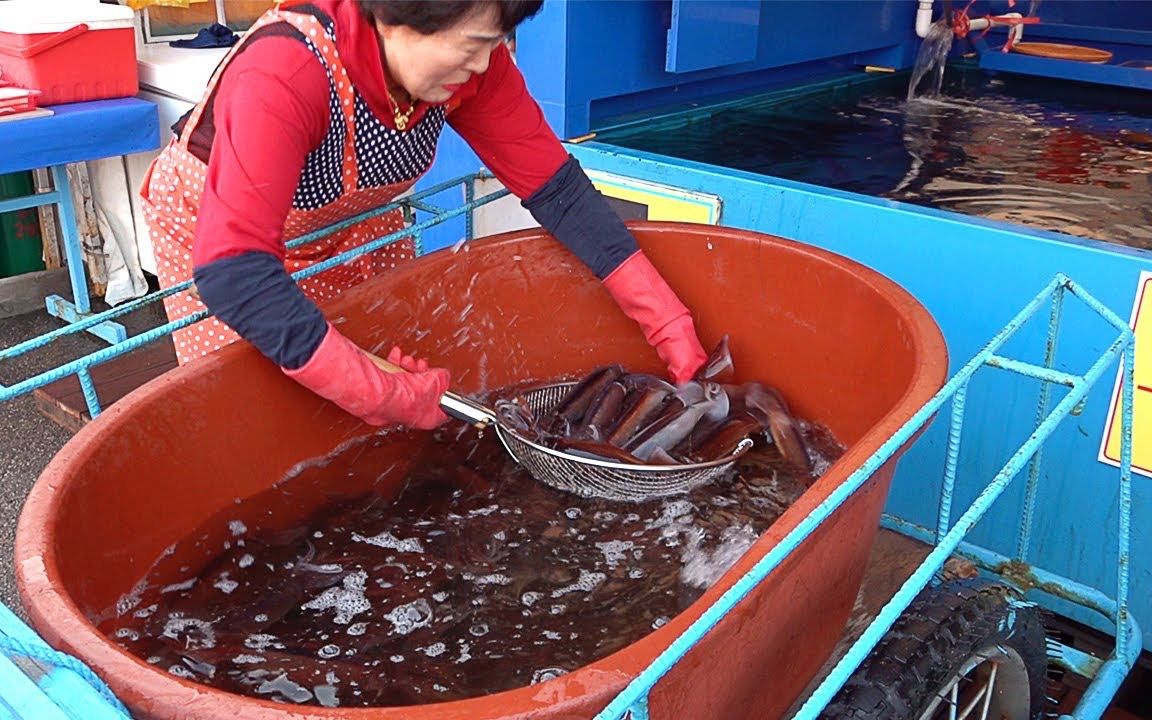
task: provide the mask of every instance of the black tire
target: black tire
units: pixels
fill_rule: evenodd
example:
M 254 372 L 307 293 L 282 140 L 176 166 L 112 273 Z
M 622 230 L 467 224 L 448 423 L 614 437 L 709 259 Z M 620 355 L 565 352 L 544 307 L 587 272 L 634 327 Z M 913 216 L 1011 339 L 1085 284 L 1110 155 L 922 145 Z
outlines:
M 911 605 L 820 716 L 829 720 L 922 720 L 935 702 L 940 703 L 941 694 L 960 674 L 975 663 L 973 675 L 989 671 L 994 663 L 998 672 L 993 701 L 1010 709 L 993 715 L 1011 720 L 1035 719 L 1043 710 L 1046 692 L 1047 659 L 1045 633 L 1039 608 L 1024 602 L 1018 592 L 1003 585 L 976 580 L 958 580 L 924 591 Z

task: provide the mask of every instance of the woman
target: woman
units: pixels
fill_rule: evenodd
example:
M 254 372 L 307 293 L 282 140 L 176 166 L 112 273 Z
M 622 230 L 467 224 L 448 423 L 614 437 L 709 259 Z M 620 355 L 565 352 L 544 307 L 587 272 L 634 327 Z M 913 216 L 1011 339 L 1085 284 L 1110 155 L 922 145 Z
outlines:
M 543 226 L 593 270 L 626 314 L 637 321 L 676 381 L 688 379 L 706 359 L 689 314 L 545 122 L 502 40 L 518 25 L 539 10 L 542 0 L 316 0 L 284 3 L 261 18 L 218 68 L 200 104 L 175 126 L 177 136 L 153 164 L 142 191 L 163 287 L 194 277 L 197 296 L 184 292 L 165 301 L 173 321 L 206 307 L 216 316 L 173 335 L 182 364 L 242 337 L 250 342 L 295 380 L 371 424 L 397 423 L 431 429 L 446 420 L 437 403 L 450 382 L 449 373 L 393 350 L 388 358 L 410 372 L 397 375 L 381 372 L 366 354 L 328 323 L 315 304 L 414 256 L 411 242 L 398 243 L 295 284 L 289 273 L 401 228 L 399 212 L 361 223 L 318 242 L 287 251 L 284 242 L 394 199 L 429 169 L 443 123 L 449 123 Z

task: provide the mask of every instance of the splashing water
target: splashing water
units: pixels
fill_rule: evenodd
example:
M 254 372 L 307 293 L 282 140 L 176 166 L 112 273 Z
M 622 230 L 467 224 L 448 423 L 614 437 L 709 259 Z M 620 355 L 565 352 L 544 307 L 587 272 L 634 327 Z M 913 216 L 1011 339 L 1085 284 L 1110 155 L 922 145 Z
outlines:
M 946 19 L 942 17 L 931 25 L 918 51 L 907 93 L 907 99 L 912 100 L 922 79 L 927 75 L 931 81 L 929 94 L 938 96 L 942 87 L 946 61 L 953 42 L 954 33 Z

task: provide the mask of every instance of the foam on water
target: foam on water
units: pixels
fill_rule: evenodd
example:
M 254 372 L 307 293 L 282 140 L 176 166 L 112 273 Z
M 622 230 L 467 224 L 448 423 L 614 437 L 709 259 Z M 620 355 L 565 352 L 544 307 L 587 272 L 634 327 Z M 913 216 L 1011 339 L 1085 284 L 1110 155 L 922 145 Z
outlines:
M 230 594 L 239 586 L 239 582 L 232 580 L 228 577 L 229 573 L 224 571 L 213 584 L 217 589 L 226 594 Z
M 464 579 L 468 579 L 472 580 L 478 585 L 509 585 L 513 581 L 507 576 L 499 573 L 495 573 L 476 577 L 467 573 L 463 575 Z
M 405 705 L 454 700 L 530 684 L 568 672 L 622 648 L 658 628 L 698 598 L 805 487 L 748 458 L 746 474 L 685 497 L 624 505 L 567 496 L 534 482 L 512 463 L 491 435 L 476 446 L 479 459 L 495 458 L 497 470 L 480 463 L 467 477 L 480 473 L 492 486 L 470 494 L 441 481 L 446 471 L 438 466 L 433 483 L 412 482 L 396 498 L 370 495 L 335 503 L 296 528 L 263 535 L 249 520 L 244 548 L 234 547 L 209 563 L 197 578 L 158 590 L 174 574 L 160 575 L 142 590 L 140 604 L 157 602 L 158 608 L 142 617 L 125 616 L 107 630 L 120 644 L 166 668 L 177 664 L 207 684 L 278 701 L 326 706 Z M 347 452 L 371 458 L 371 445 L 352 443 Z M 197 533 L 196 538 L 228 536 L 224 517 L 214 532 Z M 344 474 L 349 463 L 328 459 L 325 465 Z M 455 441 L 466 447 L 477 440 L 466 436 Z M 221 585 L 243 581 L 226 594 Z M 261 513 L 245 510 L 246 520 Z
M 437 642 L 421 650 L 429 657 L 437 657 L 443 654 L 447 650 L 446 645 L 442 642 Z
M 372 537 L 365 537 L 357 533 L 353 533 L 353 539 L 358 542 L 362 542 L 388 549 L 393 549 L 400 552 L 423 553 L 424 549 L 419 540 L 412 538 L 402 540 L 397 538 L 387 531 L 383 531 L 377 535 Z
M 579 579 L 576 582 L 553 591 L 550 596 L 553 598 L 558 598 L 573 592 L 579 592 L 590 593 L 604 581 L 607 576 L 605 573 L 597 572 L 591 572 L 581 567 Z
M 327 588 L 321 595 L 301 606 L 303 609 L 322 610 L 335 609 L 335 614 L 333 621 L 339 624 L 348 624 L 354 616 L 371 609 L 371 603 L 364 594 L 367 575 L 366 571 L 360 571 L 344 576 L 341 587 Z
M 284 645 L 280 642 L 276 636 L 264 633 L 257 633 L 247 636 L 244 640 L 244 646 L 250 649 L 258 651 L 264 651 L 270 649 L 283 649 Z
M 621 561 L 632 555 L 631 551 L 636 547 L 634 542 L 630 541 L 613 540 L 605 542 L 598 542 L 594 544 L 604 555 L 605 562 L 609 568 L 614 569 L 618 566 Z M 636 559 L 638 559 L 642 551 L 636 550 Z
M 433 615 L 432 610 L 427 601 L 422 598 L 410 603 L 396 607 L 382 618 L 392 623 L 395 632 L 401 635 L 407 635 L 419 628 L 427 626 L 431 622 Z
M 216 641 L 215 630 L 209 622 L 196 618 L 188 618 L 173 613 L 165 623 L 162 636 L 182 642 L 185 648 L 194 649 L 210 649 L 215 647 Z
M 368 625 L 366 622 L 359 622 L 349 625 L 346 631 L 348 635 L 358 636 L 364 634 Z
M 142 578 L 133 586 L 132 590 L 120 597 L 117 601 L 115 607 L 115 615 L 118 617 L 126 614 L 131 611 L 139 605 L 141 601 L 141 596 L 148 587 L 147 578 Z

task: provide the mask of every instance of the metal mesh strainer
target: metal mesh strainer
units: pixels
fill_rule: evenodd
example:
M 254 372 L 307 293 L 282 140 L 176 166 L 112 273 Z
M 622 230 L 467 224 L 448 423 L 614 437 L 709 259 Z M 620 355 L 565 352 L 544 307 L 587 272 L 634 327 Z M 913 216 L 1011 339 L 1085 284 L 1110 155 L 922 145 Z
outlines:
M 639 501 L 667 495 L 683 494 L 701 485 L 718 479 L 731 471 L 735 463 L 753 444 L 750 439 L 743 440 L 730 456 L 703 463 L 668 465 L 633 465 L 581 457 L 543 446 L 523 436 L 501 422 L 492 410 L 455 394 L 446 393 L 440 404 L 448 414 L 474 424 L 494 427 L 501 442 L 513 458 L 530 472 L 535 479 L 555 488 L 583 496 L 618 500 Z M 553 409 L 575 383 L 567 382 L 536 387 L 520 394 L 532 412 L 538 417 Z

